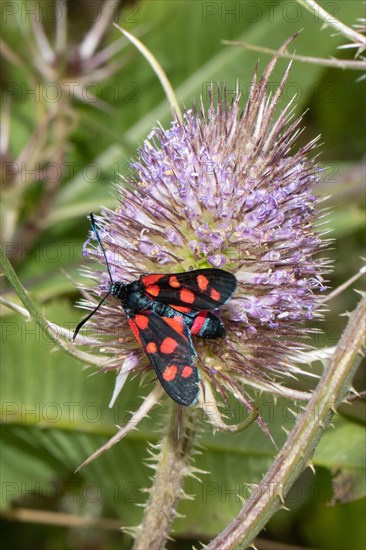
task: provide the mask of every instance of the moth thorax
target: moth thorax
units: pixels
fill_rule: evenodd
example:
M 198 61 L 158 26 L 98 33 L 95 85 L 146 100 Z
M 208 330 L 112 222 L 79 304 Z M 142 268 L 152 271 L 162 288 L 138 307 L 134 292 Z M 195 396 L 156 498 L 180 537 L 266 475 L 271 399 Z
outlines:
M 120 282 L 115 282 L 111 285 L 110 292 L 114 297 L 115 297 L 123 301 L 125 297 L 125 289 L 126 285 L 124 283 Z

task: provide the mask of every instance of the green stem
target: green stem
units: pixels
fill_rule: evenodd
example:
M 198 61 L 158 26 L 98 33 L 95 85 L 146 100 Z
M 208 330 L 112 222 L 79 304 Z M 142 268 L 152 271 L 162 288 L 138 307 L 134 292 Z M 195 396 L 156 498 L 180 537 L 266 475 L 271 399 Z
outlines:
M 338 345 L 312 397 L 291 433 L 270 470 L 236 517 L 227 528 L 218 535 L 206 548 L 211 549 L 230 550 L 240 543 L 240 548 L 247 548 L 273 515 L 283 506 L 285 496 L 302 471 L 309 465 L 316 447 L 325 429 L 329 425 L 337 407 L 344 399 L 351 386 L 353 376 L 360 362 L 360 354 L 365 342 L 366 299 L 362 298 L 358 306 L 351 316 Z
M 179 501 L 185 495 L 182 487 L 184 478 L 188 471 L 188 464 L 191 454 L 195 432 L 193 421 L 196 414 L 194 410 L 184 409 L 179 422 L 177 404 L 171 403 L 166 433 L 160 445 L 160 450 L 156 467 L 156 473 L 153 485 L 149 490 L 150 496 L 147 503 L 143 520 L 139 527 L 133 550 L 159 549 L 164 547 L 170 532 L 171 525 L 174 518 Z
M 16 274 L 8 259 L 0 247 L 0 265 L 2 266 L 4 273 L 8 280 L 15 290 L 19 298 L 25 307 L 31 317 L 51 341 L 71 356 L 83 362 L 100 367 L 106 364 L 107 358 L 97 358 L 90 354 L 79 350 L 74 344 L 68 342 L 59 336 L 56 330 L 53 330 L 43 314 L 39 311 L 32 301 L 27 290 L 24 288 Z

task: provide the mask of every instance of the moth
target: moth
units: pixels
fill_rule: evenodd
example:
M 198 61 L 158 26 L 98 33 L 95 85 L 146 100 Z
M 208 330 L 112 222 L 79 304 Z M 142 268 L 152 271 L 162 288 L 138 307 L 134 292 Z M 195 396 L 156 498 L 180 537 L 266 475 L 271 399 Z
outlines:
M 201 269 L 178 273 L 164 274 L 158 273 L 143 275 L 137 280 L 130 283 L 113 281 L 109 265 L 93 214 L 89 214 L 91 225 L 104 256 L 110 280 L 110 287 L 108 292 L 94 310 L 75 327 L 74 340 L 81 328 L 99 308 L 110 294 L 119 300 L 125 312 L 131 330 L 137 341 L 144 350 L 163 388 L 174 401 L 183 406 L 191 406 L 197 401 L 200 390 L 200 377 L 198 368 L 194 364 L 197 355 L 192 340 L 192 336 L 207 338 L 220 338 L 225 336 L 225 327 L 217 315 L 212 311 L 223 305 L 231 298 L 237 287 L 237 281 L 234 275 L 225 270 L 213 268 Z

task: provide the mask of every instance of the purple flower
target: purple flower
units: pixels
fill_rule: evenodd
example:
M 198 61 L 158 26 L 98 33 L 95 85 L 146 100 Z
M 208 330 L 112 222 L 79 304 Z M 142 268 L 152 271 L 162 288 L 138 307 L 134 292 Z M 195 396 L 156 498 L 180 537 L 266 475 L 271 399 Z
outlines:
M 276 60 L 272 60 L 259 82 L 254 78 L 250 95 L 243 110 L 239 93 L 229 105 L 225 94 L 215 102 L 212 96 L 208 108 L 194 106 L 185 112 L 182 122 L 175 120 L 167 131 L 159 126 L 152 131 L 132 163 L 135 178 L 118 184 L 117 191 L 120 204 L 116 210 L 105 210 L 97 220 L 115 281 L 131 282 L 143 274 L 180 272 L 199 268 L 220 267 L 235 274 L 239 282 L 236 294 L 219 312 L 228 333 L 224 340 L 207 340 L 196 338 L 194 342 L 203 386 L 199 403 L 208 395 L 231 393 L 250 408 L 247 391 L 248 385 L 267 390 L 277 377 L 292 373 L 291 367 L 284 362 L 287 355 L 301 348 L 300 340 L 308 333 L 302 322 L 314 317 L 320 301 L 319 292 L 324 289 L 321 275 L 326 265 L 320 254 L 325 245 L 316 226 L 320 216 L 313 187 L 318 181 L 318 166 L 307 157 L 314 147 L 316 140 L 296 150 L 295 145 L 301 119 L 293 120 L 293 109 L 288 106 L 274 120 L 274 111 L 287 77 L 287 71 L 275 95 L 269 98 L 265 88 Z M 131 354 L 140 358 L 134 364 L 134 371 L 145 371 L 152 368 L 133 336 L 118 300 L 111 297 L 93 318 L 93 326 L 103 337 L 104 346 L 111 355 L 112 365 L 118 370 Z M 107 281 L 104 264 L 98 272 L 90 272 L 99 285 L 95 291 L 98 298 L 105 292 Z M 85 247 L 91 258 L 102 258 L 94 240 Z

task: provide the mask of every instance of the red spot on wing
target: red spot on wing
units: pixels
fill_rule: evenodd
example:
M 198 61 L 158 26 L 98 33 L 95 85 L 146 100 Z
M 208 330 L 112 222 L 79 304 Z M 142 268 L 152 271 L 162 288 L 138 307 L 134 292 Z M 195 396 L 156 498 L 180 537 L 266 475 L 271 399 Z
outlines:
M 134 321 L 139 329 L 143 330 L 147 328 L 149 323 L 149 320 L 147 316 L 138 314 L 134 317 Z
M 169 279 L 169 285 L 174 288 L 179 288 L 181 285 L 176 276 L 171 276 Z
M 185 366 L 182 371 L 181 374 L 182 377 L 184 378 L 188 378 L 192 375 L 193 371 L 193 368 L 190 366 Z
M 148 275 L 142 278 L 143 283 L 146 287 L 147 286 L 153 285 L 163 277 L 166 276 L 163 274 L 151 274 L 153 275 Z
M 149 353 L 153 353 L 157 352 L 157 347 L 155 343 L 153 342 L 149 342 L 146 346 L 146 352 Z
M 210 293 L 210 297 L 214 300 L 219 301 L 221 297 L 221 295 L 217 290 L 213 289 L 211 289 Z
M 197 282 L 198 286 L 201 291 L 205 291 L 207 288 L 209 284 L 209 281 L 206 276 L 205 276 L 201 274 L 197 276 Z
M 172 308 L 180 312 L 181 313 L 190 313 L 192 311 L 191 308 L 183 306 L 173 305 L 171 305 Z
M 132 332 L 139 343 L 142 347 L 142 344 L 141 339 L 139 334 L 139 330 L 136 324 L 133 319 L 128 319 L 128 322 Z
M 174 380 L 178 370 L 178 367 L 175 365 L 170 365 L 165 370 L 162 375 L 165 381 L 169 381 L 167 382 Z
M 160 287 L 156 285 L 149 285 L 147 289 L 146 287 L 146 291 L 151 295 L 155 297 L 157 297 L 159 295 L 160 291 Z
M 166 337 L 161 344 L 160 347 L 161 352 L 165 354 L 172 354 L 178 345 L 177 341 L 170 337 Z
M 194 322 L 190 330 L 192 335 L 198 335 L 203 327 L 207 317 L 207 313 L 206 311 L 202 311 L 195 317 Z
M 191 304 L 194 302 L 195 298 L 194 293 L 191 291 L 187 289 L 182 289 L 180 292 L 180 297 L 181 301 Z
M 178 315 L 173 318 L 163 317 L 164 321 L 172 327 L 174 331 L 179 332 L 177 333 L 183 334 L 184 332 L 184 321 L 182 317 Z

